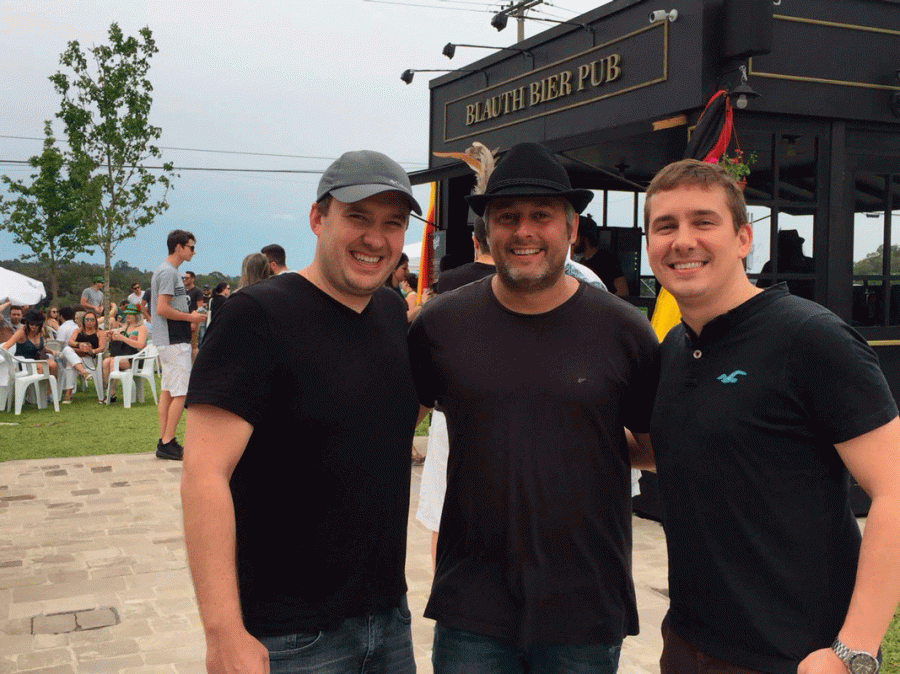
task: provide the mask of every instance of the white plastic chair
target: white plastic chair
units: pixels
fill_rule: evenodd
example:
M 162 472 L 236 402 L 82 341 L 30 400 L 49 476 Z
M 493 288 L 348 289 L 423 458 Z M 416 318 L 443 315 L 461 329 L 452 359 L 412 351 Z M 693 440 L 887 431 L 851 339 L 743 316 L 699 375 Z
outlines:
M 0 348 L 0 355 L 5 363 L 8 374 L 8 379 L 4 409 L 8 412 L 13 402 L 13 397 L 9 396 L 9 388 L 13 389 L 15 405 L 15 414 L 20 415 L 26 392 L 29 387 L 35 385 L 35 397 L 38 408 L 43 409 L 47 408 L 47 398 L 45 389 L 40 384 L 46 380 L 49 384 L 55 411 L 59 411 L 59 397 L 56 377 L 50 374 L 48 364 L 44 361 L 28 359 L 15 356 L 5 349 Z M 43 363 L 45 372 L 38 374 L 37 365 Z
M 155 382 L 155 364 L 158 354 L 156 347 L 151 343 L 138 353 L 127 356 L 116 356 L 112 363 L 106 395 L 106 402 L 110 401 L 115 380 L 121 380 L 123 403 L 125 408 L 130 408 L 135 392 L 138 401 L 144 403 L 144 382 L 135 380 L 148 380 L 155 404 L 157 401 L 157 396 Z M 120 364 L 122 360 L 131 361 L 131 367 L 125 370 L 120 370 Z

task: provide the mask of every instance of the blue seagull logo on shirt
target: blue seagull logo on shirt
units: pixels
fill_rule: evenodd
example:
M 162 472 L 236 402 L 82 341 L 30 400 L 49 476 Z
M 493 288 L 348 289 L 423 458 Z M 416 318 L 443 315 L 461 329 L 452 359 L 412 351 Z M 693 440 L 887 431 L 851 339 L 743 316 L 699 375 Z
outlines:
M 740 370 L 736 370 L 730 374 L 723 374 L 717 377 L 718 380 L 724 384 L 734 384 L 738 382 L 737 376 L 742 375 L 746 376 L 748 374 L 744 371 Z

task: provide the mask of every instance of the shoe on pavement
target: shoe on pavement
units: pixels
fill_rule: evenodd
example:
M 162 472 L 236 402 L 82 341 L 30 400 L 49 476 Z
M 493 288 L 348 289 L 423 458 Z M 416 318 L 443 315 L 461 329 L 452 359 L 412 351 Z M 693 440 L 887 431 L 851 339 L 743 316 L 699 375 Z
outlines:
M 162 459 L 176 460 L 179 461 L 183 460 L 183 447 L 174 439 L 169 442 L 164 444 L 159 440 L 156 452 L 156 457 Z

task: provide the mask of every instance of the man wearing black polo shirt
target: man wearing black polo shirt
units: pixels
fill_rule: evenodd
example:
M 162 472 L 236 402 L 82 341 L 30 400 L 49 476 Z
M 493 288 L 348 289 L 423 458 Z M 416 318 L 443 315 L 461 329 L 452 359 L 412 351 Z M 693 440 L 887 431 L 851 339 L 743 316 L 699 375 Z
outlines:
M 593 196 L 588 190 L 572 189 L 565 169 L 543 146 L 524 142 L 511 148 L 491 175 L 484 193 L 465 197 L 477 215 L 483 215 L 497 274 L 429 300 L 410 328 L 410 352 L 420 403 L 427 408 L 438 402 L 446 415 L 449 443 L 446 494 L 440 521 L 435 578 L 425 615 L 436 620 L 433 658 L 435 674 L 613 674 L 617 669 L 622 639 L 638 629 L 631 569 L 631 464 L 625 427 L 644 440 L 658 376 L 658 343 L 645 317 L 623 300 L 564 274 L 567 252 L 577 232 L 577 217 Z
M 663 625 L 662 673 L 742 672 L 863 674 L 877 671 L 879 645 L 900 598 L 900 419 L 874 352 L 857 333 L 821 305 L 790 295 L 783 283 L 764 291 L 749 283 L 743 263 L 753 240 L 742 192 L 717 165 L 686 159 L 663 169 L 648 187 L 645 205 L 648 260 L 656 277 L 678 302 L 683 322 L 669 332 L 662 346 L 662 368 L 651 433 L 658 469 L 668 547 L 670 609 Z M 862 539 L 848 502 L 848 469 L 873 500 Z
M 309 218 L 317 243 L 313 263 L 297 273 L 284 274 L 242 289 L 217 311 L 191 376 L 182 483 L 186 545 L 207 642 L 207 672 L 346 674 L 352 672 L 411 674 L 415 671 L 404 572 L 410 479 L 410 449 L 418 409 L 406 345 L 406 303 L 384 283 L 400 256 L 411 209 L 421 213 L 404 170 L 381 152 L 347 152 L 324 172 Z

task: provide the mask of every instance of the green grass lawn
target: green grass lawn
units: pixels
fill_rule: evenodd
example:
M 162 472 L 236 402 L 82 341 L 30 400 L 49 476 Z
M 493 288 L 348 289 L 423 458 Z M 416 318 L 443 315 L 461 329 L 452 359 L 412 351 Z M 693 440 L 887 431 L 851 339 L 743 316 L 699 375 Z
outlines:
M 35 405 L 27 403 L 23 406 L 21 415 L 0 412 L 0 461 L 24 459 L 70 457 L 96 455 L 154 452 L 159 437 L 157 409 L 148 386 L 145 386 L 145 400 L 143 404 L 135 402 L 130 409 L 125 409 L 121 401 L 121 388 L 119 388 L 119 402 L 109 406 L 99 405 L 92 385 L 85 391 L 77 391 L 73 397 L 74 403 L 67 405 L 60 404 L 59 414 L 49 404 L 47 410 L 39 410 Z M 183 416 L 178 431 L 178 438 L 183 440 Z
M 882 645 L 884 661 L 881 671 L 884 674 L 900 674 L 900 609 L 898 609 L 890 626 L 889 627 Z
M 150 394 L 149 388 L 145 388 L 145 404 L 134 403 L 130 409 L 125 409 L 121 402 L 108 406 L 98 404 L 93 388 L 89 387 L 87 391 L 76 392 L 73 405 L 60 405 L 60 413 L 55 413 L 51 407 L 46 410 L 39 410 L 32 404 L 25 404 L 21 415 L 0 412 L 0 461 L 24 459 L 70 457 L 109 454 L 142 453 L 155 451 L 158 435 L 157 409 Z M 883 643 L 884 664 L 882 674 L 900 674 L 900 610 L 898 610 Z M 430 417 L 427 416 L 416 430 L 416 435 L 427 435 Z M 178 430 L 178 439 L 183 440 L 184 416 Z

